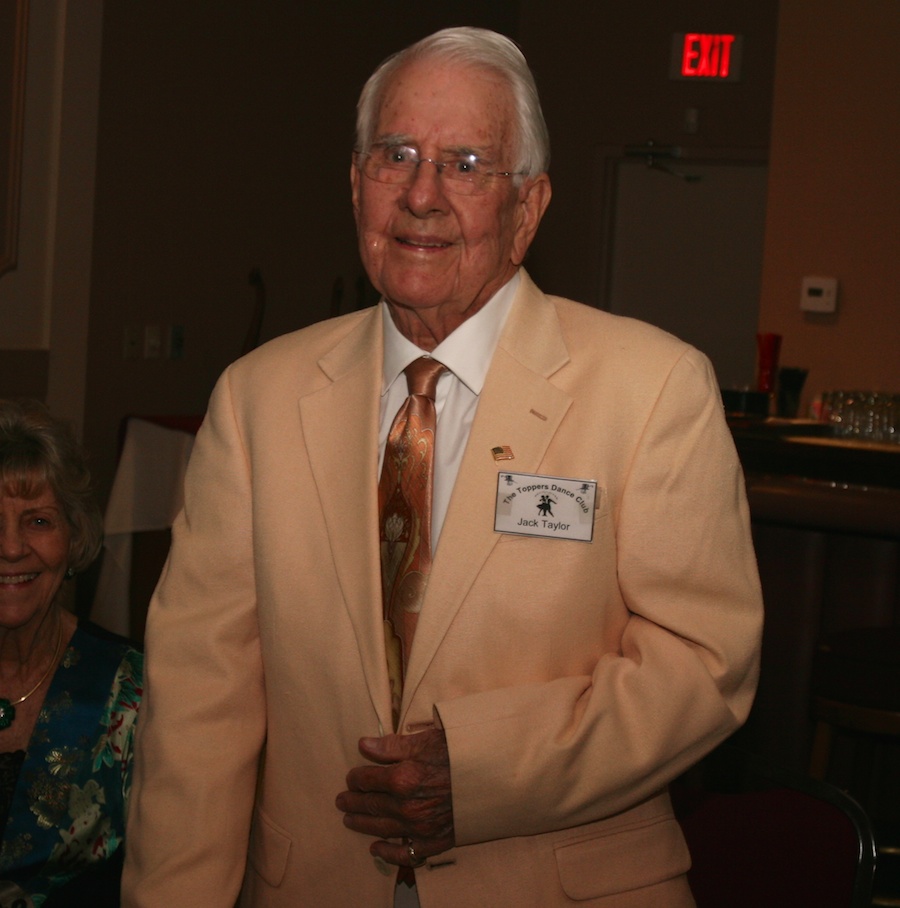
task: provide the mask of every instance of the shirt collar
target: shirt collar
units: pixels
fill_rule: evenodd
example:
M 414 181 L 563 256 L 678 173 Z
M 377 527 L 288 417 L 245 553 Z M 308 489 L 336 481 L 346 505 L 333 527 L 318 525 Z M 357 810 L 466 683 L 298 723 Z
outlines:
M 518 270 L 505 285 L 501 287 L 477 313 L 465 321 L 437 346 L 429 355 L 441 362 L 475 395 L 480 394 L 504 324 L 520 281 Z M 382 300 L 381 304 L 384 333 L 384 357 L 382 394 L 386 393 L 407 366 L 426 352 L 402 335 L 394 323 L 386 302 Z

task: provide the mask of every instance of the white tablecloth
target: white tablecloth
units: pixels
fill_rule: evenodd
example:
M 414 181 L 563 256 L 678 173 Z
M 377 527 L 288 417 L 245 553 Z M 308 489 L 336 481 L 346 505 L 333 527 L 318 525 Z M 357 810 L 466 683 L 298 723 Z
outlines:
M 132 418 L 127 423 L 125 439 L 104 521 L 105 536 L 103 561 L 90 619 L 108 630 L 131 637 L 129 591 L 132 551 L 132 534 L 138 531 L 169 529 L 183 502 L 183 479 L 194 440 L 192 433 L 158 425 L 140 418 Z

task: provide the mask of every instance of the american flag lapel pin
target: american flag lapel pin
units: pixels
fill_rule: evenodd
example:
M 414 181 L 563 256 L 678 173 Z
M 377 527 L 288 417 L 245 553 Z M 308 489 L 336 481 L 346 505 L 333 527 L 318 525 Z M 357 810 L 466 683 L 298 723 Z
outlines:
M 496 446 L 491 449 L 491 452 L 495 461 L 514 460 L 514 455 L 510 446 L 504 445 L 502 446 Z

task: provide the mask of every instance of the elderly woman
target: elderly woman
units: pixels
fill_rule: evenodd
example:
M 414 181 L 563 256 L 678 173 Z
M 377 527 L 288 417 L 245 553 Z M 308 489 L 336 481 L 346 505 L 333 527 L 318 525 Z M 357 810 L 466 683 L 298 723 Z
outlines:
M 0 820 L 3 830 L 0 854 L 0 905 L 33 906 L 102 906 L 118 904 L 118 880 L 131 775 L 132 742 L 142 688 L 142 656 L 124 643 L 88 631 L 61 603 L 62 584 L 91 563 L 101 546 L 101 521 L 89 488 L 89 476 L 72 432 L 39 404 L 0 401 Z

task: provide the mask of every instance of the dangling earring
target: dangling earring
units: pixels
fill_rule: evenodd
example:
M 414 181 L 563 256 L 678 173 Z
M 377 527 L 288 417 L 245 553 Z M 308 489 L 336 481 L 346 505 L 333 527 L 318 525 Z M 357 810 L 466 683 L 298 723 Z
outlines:
M 67 579 L 72 579 L 75 575 L 76 572 L 72 568 L 68 568 L 65 573 L 66 580 Z

